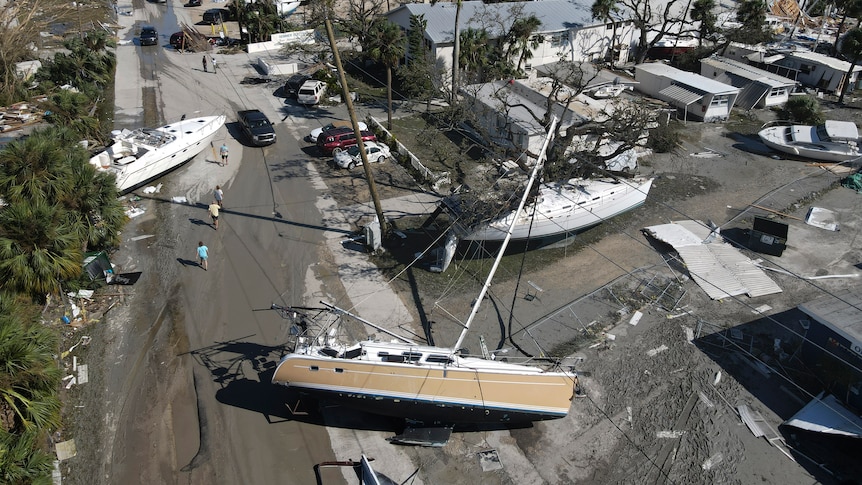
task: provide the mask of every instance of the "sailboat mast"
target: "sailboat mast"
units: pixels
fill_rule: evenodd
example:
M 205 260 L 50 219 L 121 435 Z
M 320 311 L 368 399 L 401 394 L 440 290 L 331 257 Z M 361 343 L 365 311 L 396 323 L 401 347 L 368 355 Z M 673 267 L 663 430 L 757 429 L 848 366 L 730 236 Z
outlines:
M 554 132 L 557 121 L 555 116 L 551 122 L 539 156 L 534 167 L 526 186 L 524 194 L 519 203 L 518 207 L 514 213 L 511 222 L 494 263 L 478 296 L 464 325 L 464 327 L 453 349 L 455 351 L 460 349 L 468 331 L 478 311 L 479 307 L 489 288 L 494 275 L 501 261 L 511 237 L 519 216 L 524 207 L 536 177 L 543 164 L 546 157 L 547 148 Z

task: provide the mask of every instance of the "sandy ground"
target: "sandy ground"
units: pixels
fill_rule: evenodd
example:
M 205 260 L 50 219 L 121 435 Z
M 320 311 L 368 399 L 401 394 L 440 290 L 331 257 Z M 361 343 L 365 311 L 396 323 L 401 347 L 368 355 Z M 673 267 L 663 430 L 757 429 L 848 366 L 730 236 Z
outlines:
M 214 143 L 228 142 L 233 163 L 219 168 L 208 152 L 163 179 L 162 192 L 137 202 L 147 212 L 130 223 L 122 248 L 111 257 L 123 272 L 144 271 L 143 279 L 134 287 L 119 287 L 104 298 L 115 304 L 97 322 L 67 335 L 71 345 L 86 333 L 93 340 L 73 354 L 90 365 L 90 383 L 69 389 L 66 412 L 72 423 L 60 439 L 75 438 L 79 455 L 62 463 L 65 483 L 315 483 L 312 465 L 326 461 L 356 459 L 363 453 L 375 458 L 378 468 L 397 481 L 412 483 L 784 483 L 790 485 L 832 481 L 836 478 L 794 451 L 795 462 L 767 440 L 754 438 L 734 410 L 742 403 L 761 413 L 774 429 L 809 397 L 780 376 L 763 377 L 750 366 L 751 355 L 710 345 L 709 335 L 736 325 L 752 336 L 760 359 L 771 350 L 774 336 L 788 331 L 751 311 L 765 304 L 790 327 L 794 305 L 827 291 L 860 285 L 856 279 L 821 280 L 816 286 L 789 276 L 774 276 L 784 293 L 755 299 L 741 297 L 713 302 L 687 278 L 684 268 L 642 235 L 641 228 L 680 219 L 711 220 L 730 233 L 750 228 L 754 204 L 802 218 L 812 203 L 840 213 L 842 231 L 826 233 L 790 218 L 789 250 L 775 264 L 798 274 L 848 274 L 860 260 L 858 194 L 833 186 L 842 177 L 802 162 L 764 157 L 765 148 L 732 125 L 690 123 L 685 146 L 674 155 L 654 155 L 643 161 L 642 172 L 658 177 L 646 206 L 585 234 L 577 246 L 528 254 L 526 275 L 504 270 L 493 286 L 493 304 L 483 308 L 467 346 L 476 348 L 479 334 L 491 342 L 504 340 L 499 323 L 513 306 L 514 329 L 530 328 L 536 338 L 559 341 L 579 336 L 582 327 L 589 326 L 584 345 L 573 347 L 588 397 L 573 401 L 570 417 L 522 429 L 456 433 L 445 448 L 404 448 L 387 444 L 398 424 L 338 408 L 320 408 L 267 384 L 288 337 L 286 326 L 268 305 L 327 300 L 354 307 L 369 320 L 412 322 L 412 332 L 421 333 L 419 322 L 433 319 L 437 343 L 450 342 L 456 330 L 438 308 L 463 316 L 479 287 L 467 264 L 450 268 L 448 292 L 418 292 L 407 275 L 389 282 L 363 254 L 343 248 L 344 237 L 368 216 L 353 204 L 367 202 L 349 189 L 356 175 L 337 174 L 310 154 L 302 138 L 313 126 L 342 115 L 336 107 L 307 111 L 272 96 L 273 86 L 242 86 L 237 81 L 253 72 L 248 55 L 220 56 L 219 75 L 200 71 L 200 55 L 122 45 L 119 53 L 116 127 L 135 127 L 148 120 L 170 121 L 184 114 L 232 113 L 244 107 L 259 107 L 278 123 L 279 144 L 262 150 L 242 146 L 236 126 L 229 123 Z M 387 198 L 405 196 L 412 204 L 391 201 L 387 206 L 405 213 L 425 207 L 416 188 L 405 186 L 398 168 L 389 163 L 381 176 Z M 184 10 L 140 2 L 131 21 L 155 23 L 166 40 Z M 216 183 L 226 188 L 225 210 L 218 232 L 209 227 L 204 208 Z M 209 272 L 195 266 L 194 248 L 200 239 L 212 249 Z M 355 483 L 350 469 L 325 469 L 323 483 Z M 670 310 L 644 288 L 674 289 L 680 287 Z M 531 302 L 524 299 L 526 278 L 544 289 Z M 834 110 L 829 118 L 851 120 L 858 110 Z M 479 461 L 479 452 L 496 452 L 500 462 Z M 811 452 L 787 433 L 788 444 L 812 456 Z M 628 323 L 635 309 L 645 314 L 636 327 Z M 709 149 L 722 155 L 713 159 L 691 155 Z M 172 203 L 175 196 L 186 196 L 188 204 Z M 827 452 L 812 458 L 827 463 Z

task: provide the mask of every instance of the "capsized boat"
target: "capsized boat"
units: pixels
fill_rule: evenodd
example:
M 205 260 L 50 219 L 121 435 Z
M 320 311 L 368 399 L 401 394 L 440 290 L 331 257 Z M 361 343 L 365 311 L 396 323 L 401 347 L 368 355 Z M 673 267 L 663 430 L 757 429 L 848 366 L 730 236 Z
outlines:
M 91 158 L 90 163 L 100 170 L 115 174 L 118 191 L 122 194 L 130 191 L 148 182 L 157 178 L 194 157 L 209 146 L 215 134 L 225 123 L 225 115 L 185 119 L 156 128 L 144 128 L 133 130 L 114 131 L 113 142 L 108 148 Z
M 565 234 L 573 234 L 599 224 L 608 219 L 636 208 L 644 203 L 654 180 L 650 178 L 620 179 L 588 179 L 576 178 L 560 182 L 542 184 L 535 200 L 521 213 L 510 211 L 490 220 L 482 220 L 465 224 L 459 221 L 473 221 L 470 216 L 465 217 L 467 210 L 457 196 L 444 199 L 443 203 L 456 220 L 452 230 L 457 238 L 464 241 L 499 242 L 506 238 L 508 226 L 513 225 L 511 238 L 515 240 L 540 239 Z
M 859 136 L 857 126 L 852 122 L 828 120 L 823 124 L 814 126 L 804 125 L 781 125 L 771 126 L 765 125 L 758 134 L 764 144 L 775 150 L 793 155 L 816 160 L 836 162 L 846 161 L 861 156 L 858 145 Z
M 348 344 L 338 343 L 331 325 L 314 333 L 301 331 L 291 352 L 282 359 L 274 373 L 272 382 L 372 413 L 405 418 L 426 423 L 516 423 L 565 417 L 579 388 L 576 373 L 553 362 L 533 362 L 515 363 L 494 359 L 492 352 L 478 356 L 465 355 L 461 349 L 466 335 L 489 287 L 515 226 L 513 222 L 458 340 L 453 347 L 439 347 L 419 344 L 328 303 L 313 316 L 301 310 L 287 312 L 304 330 L 315 327 L 307 322 L 326 320 L 333 324 L 350 317 L 393 337 L 396 341 L 367 340 Z M 516 214 L 522 210 L 543 158 L 550 136 L 548 135 Z

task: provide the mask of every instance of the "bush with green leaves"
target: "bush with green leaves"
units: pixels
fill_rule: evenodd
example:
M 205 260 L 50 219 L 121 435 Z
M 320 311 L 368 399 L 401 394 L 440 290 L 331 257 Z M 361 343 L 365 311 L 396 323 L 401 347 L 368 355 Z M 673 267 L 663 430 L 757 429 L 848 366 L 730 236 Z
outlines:
M 677 121 L 671 121 L 667 123 L 661 123 L 656 127 L 651 129 L 647 146 L 657 153 L 668 153 L 673 152 L 681 146 L 680 133 L 684 126 Z
M 806 95 L 801 96 L 791 96 L 789 100 L 781 107 L 777 109 L 777 115 L 779 120 L 788 121 L 796 124 L 811 125 L 818 125 L 825 122 L 825 116 L 817 99 L 812 96 Z

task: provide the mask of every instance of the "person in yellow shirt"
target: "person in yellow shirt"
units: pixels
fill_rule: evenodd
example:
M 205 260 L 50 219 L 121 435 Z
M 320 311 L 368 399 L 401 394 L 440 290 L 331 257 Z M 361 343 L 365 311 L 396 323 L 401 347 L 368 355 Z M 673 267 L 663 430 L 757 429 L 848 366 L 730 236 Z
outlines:
M 213 221 L 213 226 L 216 231 L 218 229 L 219 221 L 219 205 L 217 201 L 213 200 L 208 209 L 211 217 Z

